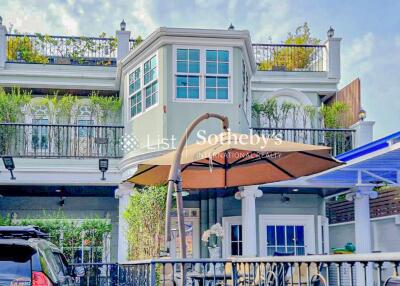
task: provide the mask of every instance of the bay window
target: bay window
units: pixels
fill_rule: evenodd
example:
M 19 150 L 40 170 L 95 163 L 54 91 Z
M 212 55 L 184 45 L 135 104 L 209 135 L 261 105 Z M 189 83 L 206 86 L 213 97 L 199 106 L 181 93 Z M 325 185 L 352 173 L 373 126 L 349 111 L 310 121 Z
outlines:
M 158 103 L 158 94 L 157 61 L 157 57 L 158 56 L 154 55 L 134 70 L 129 76 L 129 93 L 130 115 L 131 118 L 136 116 L 152 106 Z
M 228 102 L 230 98 L 231 66 L 232 53 L 230 48 L 195 48 L 179 47 L 174 49 L 175 59 L 174 66 L 175 64 L 175 99 L 179 101 L 211 101 Z

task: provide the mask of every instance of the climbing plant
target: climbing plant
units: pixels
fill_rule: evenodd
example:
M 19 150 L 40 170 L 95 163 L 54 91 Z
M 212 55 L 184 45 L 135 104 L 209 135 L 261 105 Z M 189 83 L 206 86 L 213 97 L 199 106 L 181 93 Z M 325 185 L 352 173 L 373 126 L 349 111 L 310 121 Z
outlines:
M 124 216 L 128 224 L 128 229 L 127 234 L 129 250 L 128 254 L 128 258 L 133 260 L 150 258 L 159 256 L 161 250 L 163 246 L 164 225 L 166 200 L 167 190 L 166 186 L 150 186 L 142 189 L 135 188 L 130 198 L 129 204 L 124 214 Z

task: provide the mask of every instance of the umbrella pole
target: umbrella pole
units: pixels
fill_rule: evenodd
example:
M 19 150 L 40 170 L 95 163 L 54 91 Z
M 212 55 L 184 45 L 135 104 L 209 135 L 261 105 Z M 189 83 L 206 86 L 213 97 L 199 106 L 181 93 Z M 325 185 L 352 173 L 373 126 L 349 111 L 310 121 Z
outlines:
M 176 188 L 177 211 L 179 227 L 180 242 L 181 250 L 180 254 L 181 258 L 186 258 L 186 240 L 184 220 L 183 206 L 182 193 L 181 195 L 182 188 L 180 174 L 181 157 L 185 144 L 186 146 L 187 139 L 196 126 L 201 122 L 206 119 L 212 118 L 216 118 L 222 121 L 223 125 L 223 129 L 226 130 L 229 128 L 229 122 L 227 117 L 222 115 L 210 113 L 205 113 L 197 118 L 187 127 L 180 140 L 176 149 L 175 156 L 170 169 L 168 180 L 168 188 L 166 204 L 165 242 L 168 253 L 170 253 L 169 249 L 171 238 L 171 216 L 172 194 L 174 189 Z

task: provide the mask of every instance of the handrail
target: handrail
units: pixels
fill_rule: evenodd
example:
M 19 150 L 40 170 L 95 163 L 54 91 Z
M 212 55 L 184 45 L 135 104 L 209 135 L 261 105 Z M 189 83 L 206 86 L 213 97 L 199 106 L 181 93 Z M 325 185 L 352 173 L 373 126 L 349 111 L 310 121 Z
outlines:
M 27 37 L 47 37 L 54 38 L 73 39 L 81 39 L 100 40 L 114 40 L 114 38 L 108 37 L 96 37 L 78 36 L 64 36 L 54 35 L 36 34 L 20 34 L 6 33 L 6 36 Z
M 256 43 L 251 44 L 254 46 L 267 46 L 271 47 L 275 46 L 284 47 L 322 47 L 326 47 L 326 45 L 322 45 L 306 44 L 274 44 Z

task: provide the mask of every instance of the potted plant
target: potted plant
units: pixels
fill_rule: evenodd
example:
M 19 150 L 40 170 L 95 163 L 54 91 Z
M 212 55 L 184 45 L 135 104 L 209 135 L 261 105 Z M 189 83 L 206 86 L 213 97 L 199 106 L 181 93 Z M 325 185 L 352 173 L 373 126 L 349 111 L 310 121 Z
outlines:
M 224 232 L 222 227 L 220 223 L 217 223 L 213 225 L 212 224 L 211 228 L 205 231 L 204 232 L 202 236 L 202 241 L 208 245 L 209 255 L 210 253 L 210 258 L 215 259 L 221 258 L 220 257 L 220 248 L 218 245 L 221 241 L 223 237 Z

